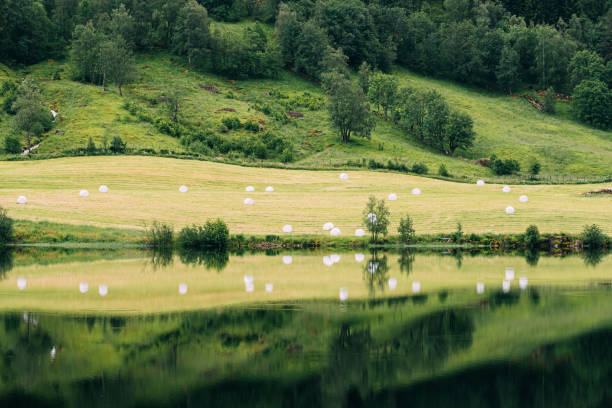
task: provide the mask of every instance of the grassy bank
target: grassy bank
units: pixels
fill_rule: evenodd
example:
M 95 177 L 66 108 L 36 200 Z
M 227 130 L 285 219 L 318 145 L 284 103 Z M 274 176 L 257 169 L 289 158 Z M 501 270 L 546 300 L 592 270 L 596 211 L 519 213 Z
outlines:
M 398 194 L 398 201 L 387 201 L 391 214 L 390 233 L 395 233 L 401 216 L 408 214 L 414 219 L 416 234 L 449 234 L 456 230 L 456 222 L 462 222 L 464 234 L 521 234 L 529 224 L 536 224 L 542 233 L 556 233 L 579 234 L 585 224 L 599 224 L 607 235 L 612 235 L 612 197 L 608 195 L 586 196 L 581 193 L 610 187 L 605 185 L 512 186 L 512 193 L 502 193 L 502 185 L 488 184 L 482 187 L 473 184 L 457 183 L 405 175 L 363 171 L 349 172 L 349 180 L 339 180 L 339 172 L 325 171 L 300 171 L 243 167 L 215 163 L 146 157 L 119 156 L 54 159 L 46 161 L 0 162 L 0 203 L 14 219 L 126 230 L 132 235 L 154 220 L 171 224 L 176 230 L 193 223 L 201 224 L 209 218 L 223 218 L 233 234 L 295 236 L 312 235 L 325 239 L 330 235 L 321 229 L 325 222 L 333 222 L 341 231 L 341 237 L 352 237 L 356 228 L 363 228 L 362 212 L 369 195 L 385 198 L 392 193 Z M 293 234 L 285 234 L 281 231 L 286 223 L 293 226 Z M 18 205 L 16 201 L 19 195 L 27 196 L 28 204 Z M 517 211 L 514 215 L 506 215 L 505 208 L 512 205 Z M 103 184 L 109 187 L 109 193 L 98 193 L 98 187 Z M 88 189 L 90 197 L 78 197 L 81 189 Z M 520 203 L 518 199 L 523 194 L 529 197 L 529 203 Z M 186 194 L 177 190 L 183 184 L 190 188 Z M 412 188 L 420 188 L 422 195 L 412 195 Z M 254 205 L 244 205 L 245 198 L 253 198 Z M 245 186 L 255 186 L 255 192 L 245 192 Z M 266 186 L 274 186 L 275 192 L 265 192 Z

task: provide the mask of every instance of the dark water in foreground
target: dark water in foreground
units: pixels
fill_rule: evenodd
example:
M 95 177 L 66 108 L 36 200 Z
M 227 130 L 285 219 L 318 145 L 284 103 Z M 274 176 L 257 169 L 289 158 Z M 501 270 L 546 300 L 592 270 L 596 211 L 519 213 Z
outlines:
M 377 271 L 364 275 L 365 263 L 354 270 L 365 288 L 364 295 L 342 301 L 335 298 L 299 298 L 288 300 L 259 301 L 183 312 L 116 314 L 101 310 L 55 312 L 10 310 L 0 313 L 0 407 L 42 406 L 57 407 L 361 407 L 607 407 L 612 406 L 612 286 L 602 276 L 612 275 L 609 259 L 573 272 L 565 272 L 563 285 L 548 276 L 562 264 L 578 270 L 577 261 L 541 260 L 539 266 L 530 265 L 528 287 L 512 286 L 508 292 L 490 284 L 482 294 L 462 283 L 473 271 L 477 275 L 490 258 L 440 261 L 439 269 L 454 267 L 439 276 L 446 281 L 430 290 L 431 283 L 418 275 L 419 262 L 430 265 L 436 258 L 417 254 L 413 270 L 408 277 L 387 269 L 385 277 L 397 275 L 397 291 L 375 292 L 367 289 Z M 232 265 L 264 267 L 278 257 L 235 260 L 230 257 L 227 270 L 203 276 L 210 280 L 231 276 Z M 47 265 L 20 267 L 18 255 L 14 266 L 18 274 L 39 274 L 37 280 L 53 270 Z M 423 291 L 402 290 L 402 282 L 417 279 L 423 284 Z M 7 306 L 17 294 L 0 287 L 0 305 Z M 294 254 L 294 263 L 309 265 L 310 258 Z M 511 258 L 490 261 L 492 265 L 512 263 Z M 88 256 L 81 254 L 77 262 L 86 262 Z M 524 266 L 516 260 L 517 275 Z M 4 281 L 15 278 L 9 270 Z M 321 265 L 319 254 L 311 256 Z M 338 274 L 350 276 L 349 269 Z

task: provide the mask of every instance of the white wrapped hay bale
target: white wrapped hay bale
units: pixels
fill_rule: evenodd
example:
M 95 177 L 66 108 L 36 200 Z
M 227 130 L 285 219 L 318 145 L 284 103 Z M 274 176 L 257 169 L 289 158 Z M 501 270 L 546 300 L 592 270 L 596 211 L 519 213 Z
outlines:
M 485 290 L 485 286 L 484 283 L 480 282 L 479 281 L 476 285 L 476 288 L 477 294 L 483 294 Z
M 510 290 L 511 286 L 511 282 L 507 280 L 504 280 L 502 283 L 502 289 L 504 293 L 508 293 Z
M 17 286 L 19 290 L 23 290 L 26 288 L 27 284 L 27 279 L 24 277 L 19 277 L 17 280 Z
M 79 292 L 83 294 L 88 292 L 88 283 L 86 282 L 80 282 L 79 285 Z
M 27 203 L 27 198 L 24 196 L 19 196 L 17 200 L 17 203 L 23 205 Z
M 328 222 L 323 225 L 323 230 L 326 231 L 332 230 L 334 228 L 334 224 L 330 222 Z
M 336 227 L 335 227 L 330 231 L 330 235 L 333 236 L 339 236 L 341 233 L 340 229 Z
M 245 189 L 246 192 L 254 192 L 255 190 L 256 189 L 252 186 L 247 186 Z
M 368 221 L 372 224 L 376 224 L 377 222 L 377 218 L 376 214 L 372 213 L 370 213 L 367 215 Z
M 357 237 L 361 237 L 365 236 L 365 231 L 362 229 L 356 229 L 355 232 L 355 236 Z
M 526 277 L 520 277 L 519 280 L 519 286 L 521 290 L 523 290 L 527 289 L 528 283 L 528 278 Z
M 344 173 L 341 173 L 339 177 L 340 179 L 345 181 L 349 179 L 349 178 L 348 174 Z
M 324 256 L 323 258 L 323 262 L 325 266 L 331 267 L 334 263 L 330 256 Z
M 395 193 L 391 193 L 388 197 L 388 200 L 392 201 L 396 201 L 398 198 L 396 194 Z
M 524 203 L 528 202 L 528 196 L 524 195 L 522 195 L 519 197 L 519 201 L 522 203 Z
M 346 301 L 348 298 L 348 288 L 344 287 L 341 287 L 339 291 L 339 297 L 340 301 Z
M 272 283 L 266 283 L 265 286 L 265 291 L 269 293 L 273 292 L 274 286 Z
M 365 255 L 362 253 L 356 253 L 355 256 L 355 261 L 359 263 L 363 262 L 365 258 Z
M 188 187 L 184 185 L 181 185 L 179 188 L 179 192 L 184 193 L 188 192 Z
M 397 287 L 397 279 L 393 278 L 391 278 L 388 280 L 388 284 L 389 290 L 394 291 Z
M 188 289 L 188 285 L 185 283 L 180 283 L 178 286 L 178 290 L 180 295 L 184 295 L 187 293 Z
M 283 256 L 282 260 L 285 265 L 289 265 L 292 264 L 293 259 L 292 256 L 288 255 L 284 256 Z
M 502 190 L 502 192 L 506 193 L 510 193 L 511 192 L 511 188 L 508 186 L 504 186 Z
M 271 186 L 267 186 L 265 190 L 267 192 L 274 192 L 274 188 Z
M 244 204 L 247 205 L 252 205 L 254 204 L 254 200 L 250 198 L 246 198 L 244 201 Z
M 292 226 L 287 224 L 283 226 L 283 232 L 286 233 L 291 233 L 293 230 Z
M 515 272 L 513 268 L 506 268 L 505 271 L 505 280 L 511 281 L 515 279 Z
M 421 190 L 419 188 L 415 188 L 412 190 L 412 194 L 415 195 L 421 195 Z
M 511 215 L 515 213 L 515 211 L 514 207 L 510 206 L 508 206 L 505 211 L 507 213 L 505 214 Z
M 99 285 L 98 291 L 100 296 L 104 297 L 105 296 L 108 294 L 108 289 L 107 285 Z
M 421 289 L 421 283 L 418 281 L 416 281 L 412 283 L 412 289 L 413 293 L 417 294 L 420 293 Z
M 109 190 L 107 186 L 106 185 L 102 185 L 100 186 L 98 191 L 101 193 L 108 193 Z
M 89 192 L 86 190 L 80 190 L 79 195 L 81 197 L 87 197 L 89 196 Z
M 338 254 L 332 254 L 330 257 L 333 263 L 339 263 L 341 259 L 340 255 Z

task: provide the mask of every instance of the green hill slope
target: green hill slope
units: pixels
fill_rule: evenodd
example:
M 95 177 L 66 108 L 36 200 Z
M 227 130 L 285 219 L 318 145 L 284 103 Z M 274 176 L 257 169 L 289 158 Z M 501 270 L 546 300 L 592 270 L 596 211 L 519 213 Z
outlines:
M 52 130 L 44 136 L 36 154 L 60 154 L 66 150 L 85 147 L 90 136 L 98 145 L 120 135 L 132 149 L 153 149 L 157 152 L 194 152 L 194 146 L 187 148 L 177 139 L 162 132 L 151 122 L 168 117 L 160 100 L 168 89 L 179 89 L 183 96 L 181 122 L 195 129 L 213 131 L 221 140 L 244 144 L 259 138 L 267 131 L 294 146 L 294 160 L 287 166 L 314 168 L 346 165 L 347 161 L 377 160 L 385 163 L 391 159 L 410 164 L 424 162 L 433 174 L 443 162 L 455 178 L 493 177 L 490 170 L 460 159 L 444 156 L 425 146 L 393 124 L 379 119 L 370 140 L 357 139 L 349 145 L 342 145 L 328 122 L 324 96 L 318 85 L 288 72 L 273 80 L 230 81 L 214 75 L 190 71 L 182 59 L 166 54 L 137 56 L 136 82 L 125 89 L 123 98 L 113 87 L 104 92 L 101 87 L 70 81 L 70 64 L 51 61 L 29 67 L 25 72 L 13 72 L 3 67 L 1 80 L 28 75 L 39 80 L 49 108 L 57 111 L 59 116 Z M 610 175 L 612 164 L 612 132 L 598 131 L 561 116 L 548 116 L 536 111 L 522 98 L 512 98 L 469 88 L 444 81 L 429 79 L 398 69 L 395 73 L 403 84 L 419 88 L 432 88 L 442 93 L 455 108 L 466 111 L 474 118 L 477 136 L 474 148 L 457 153 L 472 160 L 493 155 L 504 158 L 516 158 L 525 169 L 534 159 L 542 163 L 542 177 L 586 178 L 591 180 Z M 195 151 L 211 158 L 241 162 L 279 163 L 279 155 L 269 154 L 265 160 L 237 151 L 222 153 L 205 148 Z M 260 123 L 262 130 L 258 135 L 244 129 L 227 130 L 222 122 L 225 117 Z M 10 116 L 3 112 L 0 116 L 0 147 L 3 137 L 12 133 Z M 130 113 L 126 107 L 128 101 L 150 120 Z M 296 112 L 304 117 L 288 118 L 286 112 Z M 56 72 L 60 73 L 61 80 L 52 80 Z

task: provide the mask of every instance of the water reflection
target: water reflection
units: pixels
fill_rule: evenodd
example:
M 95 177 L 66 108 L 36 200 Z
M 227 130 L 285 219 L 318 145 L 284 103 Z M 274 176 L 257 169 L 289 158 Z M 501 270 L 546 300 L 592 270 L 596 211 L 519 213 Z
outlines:
M 585 265 L 590 266 L 597 266 L 603 259 L 607 254 L 606 252 L 600 249 L 586 249 L 582 254 L 584 261 Z
M 5 275 L 13 268 L 14 264 L 13 255 L 13 251 L 12 249 L 2 245 L 0 245 L 0 280 L 4 279 Z
M 181 249 L 179 252 L 179 256 L 182 263 L 200 266 L 204 266 L 206 269 L 213 270 L 220 272 L 226 267 L 229 261 L 229 251 L 201 250 L 197 250 Z
M 363 278 L 368 288 L 370 296 L 375 296 L 377 291 L 381 293 L 385 291 L 385 288 L 389 279 L 388 273 L 389 273 L 388 259 L 386 254 L 374 251 L 376 252 L 372 252 L 363 269 Z

